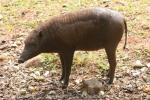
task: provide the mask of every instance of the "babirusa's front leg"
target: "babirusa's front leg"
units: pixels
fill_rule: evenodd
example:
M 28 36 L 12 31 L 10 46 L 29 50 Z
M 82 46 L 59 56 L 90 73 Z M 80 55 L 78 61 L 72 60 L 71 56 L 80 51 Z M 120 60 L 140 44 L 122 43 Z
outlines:
M 75 51 L 70 51 L 60 54 L 60 58 L 62 61 L 61 60 L 62 64 L 62 72 L 61 83 L 63 83 L 62 89 L 63 88 L 67 88 L 69 80 L 69 75 L 70 77 L 72 63 L 74 52 Z
M 62 73 L 61 77 L 59 81 L 63 84 L 64 82 L 64 75 L 66 71 L 65 72 L 64 59 L 64 54 L 63 53 L 59 53 L 59 55 L 62 67 Z

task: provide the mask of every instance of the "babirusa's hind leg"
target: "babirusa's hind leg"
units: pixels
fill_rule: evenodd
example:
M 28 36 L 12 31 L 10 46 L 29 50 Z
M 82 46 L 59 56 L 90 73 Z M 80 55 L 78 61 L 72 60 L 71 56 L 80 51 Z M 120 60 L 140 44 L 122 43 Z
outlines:
M 116 48 L 117 46 L 112 45 L 105 48 L 105 49 L 107 56 L 110 68 L 109 69 L 108 75 L 109 79 L 109 84 L 113 83 L 114 78 L 115 74 L 116 64 Z

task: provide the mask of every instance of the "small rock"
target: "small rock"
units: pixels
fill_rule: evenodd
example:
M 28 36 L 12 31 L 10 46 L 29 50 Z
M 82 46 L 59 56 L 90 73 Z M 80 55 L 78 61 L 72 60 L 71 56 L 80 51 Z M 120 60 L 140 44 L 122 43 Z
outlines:
M 11 48 L 16 48 L 17 46 L 17 44 L 13 44 L 12 43 Z
M 128 93 L 132 93 L 134 91 L 134 87 L 130 84 L 127 85 L 122 88 Z
M 16 96 L 14 95 L 13 96 L 12 95 L 10 99 L 12 100 L 15 100 L 16 98 Z
M 9 47 L 6 43 L 5 45 L 1 45 L 0 48 L 0 50 L 4 50 L 9 48 Z
M 64 8 L 67 7 L 66 3 L 65 5 L 64 3 L 62 7 Z
M 21 45 L 22 44 L 21 41 L 16 41 L 16 45 Z
M 100 91 L 99 94 L 100 95 L 104 95 L 106 93 L 104 91 Z
M 142 87 L 141 85 L 137 87 L 137 90 L 142 91 L 143 89 L 143 85 Z
M 147 95 L 145 99 L 146 100 L 150 100 L 150 95 Z
M 142 97 L 139 95 L 133 95 L 130 100 L 142 100 Z
M 2 40 L 1 42 L 2 44 L 6 43 L 6 40 Z
M 82 79 L 81 78 L 77 78 L 75 81 L 77 85 L 78 84 L 82 82 Z
M 136 71 L 132 71 L 132 75 L 135 77 L 137 77 L 142 73 L 138 70 L 134 70 Z
M 19 97 L 19 100 L 33 100 L 33 97 L 30 95 L 27 95 Z
M 57 73 L 57 72 L 54 68 L 53 70 L 49 71 L 53 74 Z
M 144 67 L 140 69 L 142 73 L 143 72 L 145 72 L 149 69 L 146 67 Z
M 38 88 L 36 87 L 30 86 L 29 85 L 28 90 L 33 93 L 34 92 L 38 91 Z
M 31 73 L 30 76 L 34 78 L 36 78 L 36 75 L 33 73 Z
M 3 93 L 0 93 L 0 97 L 3 97 Z
M 26 90 L 25 89 L 21 89 L 20 92 L 21 95 L 25 95 L 26 94 Z
M 84 90 L 82 93 L 82 97 L 86 97 L 88 95 L 87 91 Z
M 103 3 L 106 3 L 112 1 L 110 0 L 103 0 Z
M 51 95 L 55 95 L 57 93 L 55 91 L 51 91 L 47 94 Z
M 125 6 L 125 3 L 120 1 L 116 1 L 116 4 L 121 4 L 119 5 Z
M 50 76 L 49 75 L 49 71 L 46 71 L 43 75 L 46 77 Z
M 38 67 L 42 66 L 42 61 L 40 57 L 41 56 L 36 56 L 38 57 L 35 57 L 25 63 L 25 67 Z
M 142 75 L 142 79 L 146 82 L 147 82 L 147 76 Z
M 102 83 L 96 79 L 89 79 L 87 80 L 83 80 L 82 83 L 81 87 L 82 91 L 86 91 L 87 93 L 91 95 L 98 94 L 100 90 L 101 90 L 103 89 L 102 84 Z
M 14 71 L 15 70 L 19 70 L 19 66 L 13 66 Z
M 142 65 L 141 61 L 139 60 L 137 60 L 136 63 L 138 65 Z
M 144 67 L 144 66 L 141 62 L 140 60 L 137 60 L 135 63 L 134 67 L 132 68 L 136 69 Z
M 50 96 L 48 96 L 44 99 L 48 100 L 52 100 L 54 99 Z
M 118 73 L 116 73 L 115 77 L 118 78 L 122 78 L 123 77 L 122 74 Z

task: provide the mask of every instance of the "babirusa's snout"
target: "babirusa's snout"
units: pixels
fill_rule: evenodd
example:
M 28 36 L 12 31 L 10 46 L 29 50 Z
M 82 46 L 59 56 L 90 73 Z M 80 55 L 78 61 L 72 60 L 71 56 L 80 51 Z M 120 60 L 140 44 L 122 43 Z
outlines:
M 30 59 L 31 54 L 29 54 L 26 50 L 22 52 L 19 59 L 18 58 L 18 63 L 23 63 L 29 59 Z
M 25 61 L 21 58 L 19 58 L 18 61 L 18 63 L 24 63 Z
M 23 63 L 28 60 L 34 57 L 39 54 L 39 53 L 30 49 L 31 50 L 24 50 L 21 55 L 19 59 L 18 58 L 18 63 Z

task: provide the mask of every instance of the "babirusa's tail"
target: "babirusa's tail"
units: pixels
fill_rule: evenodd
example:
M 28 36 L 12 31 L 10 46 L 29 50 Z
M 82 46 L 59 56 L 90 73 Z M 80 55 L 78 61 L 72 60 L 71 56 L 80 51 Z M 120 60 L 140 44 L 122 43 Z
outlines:
M 124 20 L 125 30 L 125 43 L 123 49 L 126 49 L 127 41 L 127 25 L 126 20 Z

